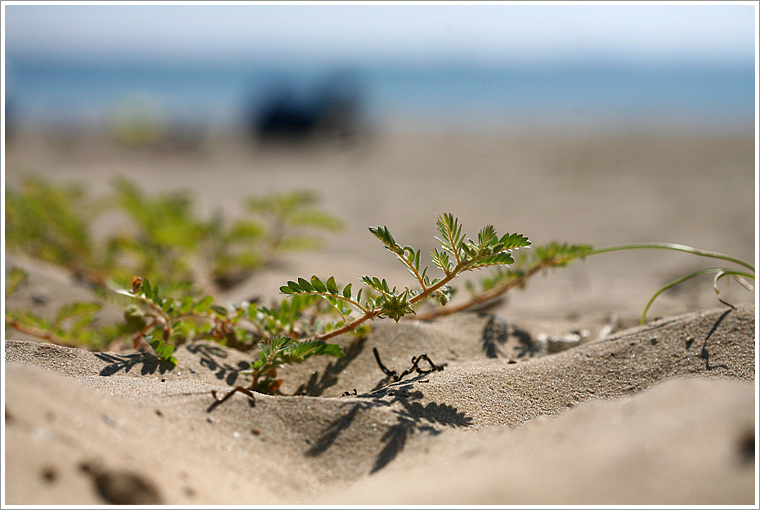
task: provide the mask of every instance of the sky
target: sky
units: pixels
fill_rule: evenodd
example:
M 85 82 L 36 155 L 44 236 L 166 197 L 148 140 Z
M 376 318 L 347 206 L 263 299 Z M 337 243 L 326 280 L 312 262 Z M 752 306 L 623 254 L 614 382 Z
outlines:
M 754 62 L 756 3 L 672 4 L 584 4 L 538 2 L 532 5 L 462 3 L 457 5 L 429 3 L 395 5 L 345 4 L 319 5 L 205 4 L 201 5 L 145 3 L 141 6 L 122 3 L 107 5 L 30 5 L 26 2 L 4 2 L 6 56 L 11 58 L 141 61 L 236 61 L 253 58 L 272 58 L 320 63 L 405 62 L 418 65 L 448 61 L 495 63 L 515 62 L 596 61 L 666 63 L 681 62 L 691 63 Z

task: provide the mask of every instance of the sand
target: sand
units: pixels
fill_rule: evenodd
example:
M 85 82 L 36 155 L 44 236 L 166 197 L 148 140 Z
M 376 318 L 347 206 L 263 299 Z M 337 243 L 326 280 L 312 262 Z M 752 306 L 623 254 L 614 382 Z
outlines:
M 242 371 L 250 355 L 205 341 L 179 347 L 177 368 L 163 369 L 148 355 L 128 348 L 97 352 L 36 342 L 10 329 L 4 332 L 4 504 L 347 505 L 490 505 L 613 504 L 756 505 L 756 297 L 733 283 L 721 294 L 737 306 L 734 310 L 718 303 L 709 280 L 696 280 L 659 297 L 643 327 L 636 324 L 643 306 L 656 288 L 678 276 L 712 263 L 683 254 L 642 251 L 597 256 L 538 278 L 490 308 L 427 321 L 376 321 L 366 338 L 338 337 L 348 354 L 344 359 L 316 359 L 282 370 L 284 396 L 236 394 L 221 404 L 214 397 L 248 381 Z M 290 254 L 216 300 L 237 301 L 253 295 L 272 300 L 287 279 L 315 274 L 353 282 L 366 273 L 409 285 L 408 274 L 366 231 L 368 225 L 388 225 L 398 240 L 429 251 L 433 246 L 435 216 L 448 210 L 458 215 L 471 235 L 488 222 L 500 232 L 520 231 L 538 243 L 554 239 L 603 245 L 640 241 L 674 241 L 755 261 L 754 138 L 740 135 L 672 133 L 417 135 L 377 134 L 352 148 L 317 147 L 285 151 L 247 146 L 234 139 L 220 140 L 195 153 L 131 152 L 103 141 L 82 141 L 63 152 L 31 135 L 17 139 L 6 154 L 6 184 L 15 185 L 28 170 L 61 182 L 84 182 L 92 193 L 106 193 L 111 178 L 124 174 L 152 191 L 192 189 L 201 215 L 221 208 L 230 218 L 240 214 L 244 196 L 296 187 L 319 191 L 324 208 L 346 220 L 346 229 L 318 252 Z M 51 313 L 59 304 L 88 294 L 64 272 L 15 253 L 6 253 L 5 269 L 18 264 L 30 271 L 30 281 L 6 306 L 28 306 L 35 295 L 39 313 Z M 373 347 L 389 369 L 402 372 L 423 352 L 444 370 L 389 380 L 377 366 Z

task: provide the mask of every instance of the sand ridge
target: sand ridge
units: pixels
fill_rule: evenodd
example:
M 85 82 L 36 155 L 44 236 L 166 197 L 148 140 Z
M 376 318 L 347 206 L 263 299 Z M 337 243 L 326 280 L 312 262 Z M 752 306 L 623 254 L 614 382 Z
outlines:
M 368 355 L 352 358 L 353 372 L 340 371 L 338 389 L 359 387 L 356 396 L 335 397 L 236 395 L 217 406 L 211 391 L 221 395 L 233 385 L 241 382 L 219 372 L 244 361 L 241 353 L 207 342 L 182 346 L 177 353 L 179 365 L 165 371 L 138 352 L 96 353 L 32 342 L 7 340 L 6 349 L 7 502 L 80 504 L 102 502 L 104 496 L 88 469 L 111 473 L 130 473 L 149 488 L 134 494 L 172 504 L 286 503 L 320 498 L 324 501 L 411 501 L 401 498 L 350 496 L 401 459 L 432 469 L 437 465 L 437 438 L 467 432 L 470 441 L 482 442 L 495 430 L 511 430 L 550 418 L 573 420 L 569 413 L 609 399 L 646 401 L 641 392 L 666 381 L 679 381 L 672 390 L 699 393 L 704 381 L 727 381 L 705 386 L 736 405 L 726 405 L 722 419 L 738 420 L 730 434 L 737 446 L 736 460 L 722 464 L 742 476 L 753 467 L 740 459 L 740 440 L 754 429 L 749 416 L 754 378 L 754 305 L 732 310 L 721 309 L 670 318 L 557 353 L 535 357 L 515 363 L 506 358 L 452 361 L 441 371 L 419 375 L 372 390 L 372 385 L 382 374 L 377 365 L 369 378 Z M 391 351 L 410 352 L 401 337 L 377 330 L 365 341 Z M 748 482 L 731 493 L 732 502 L 751 500 L 752 486 Z M 565 488 L 563 493 L 572 500 L 595 501 L 608 492 L 582 496 Z M 407 494 L 413 502 L 425 500 L 422 486 Z M 666 494 L 652 490 L 641 501 L 653 501 Z M 675 499 L 687 504 L 698 492 Z M 435 476 L 425 482 L 439 490 Z M 525 458 L 509 456 L 511 462 L 526 462 Z M 428 497 L 445 502 L 432 491 Z M 716 405 L 706 397 L 702 405 Z M 660 455 L 680 456 L 668 450 Z

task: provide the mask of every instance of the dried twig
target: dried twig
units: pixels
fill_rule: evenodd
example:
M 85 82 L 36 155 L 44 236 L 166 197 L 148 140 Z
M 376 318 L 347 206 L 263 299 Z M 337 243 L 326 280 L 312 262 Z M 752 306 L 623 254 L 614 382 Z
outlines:
M 396 371 L 389 370 L 381 361 L 377 348 L 373 347 L 373 353 L 378 364 L 383 373 L 394 380 L 394 382 L 398 382 L 411 373 L 415 372 L 422 375 L 437 371 L 442 371 L 445 365 L 437 365 L 425 354 L 415 357 L 411 359 L 412 366 L 399 375 Z M 420 368 L 419 364 L 422 360 L 426 360 L 431 367 L 427 370 Z

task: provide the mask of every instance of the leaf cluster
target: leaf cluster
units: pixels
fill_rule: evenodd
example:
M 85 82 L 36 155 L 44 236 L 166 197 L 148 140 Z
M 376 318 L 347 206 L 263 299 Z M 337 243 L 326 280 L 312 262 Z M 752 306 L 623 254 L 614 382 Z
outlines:
M 28 276 L 24 270 L 16 267 L 11 267 L 6 275 L 5 286 L 5 300 L 6 300 L 17 291 Z
M 343 327 L 327 332 L 317 338 L 325 339 L 352 330 L 367 321 L 376 318 L 388 317 L 397 322 L 405 316 L 416 313 L 414 307 L 418 303 L 432 299 L 444 306 L 449 301 L 453 292 L 448 283 L 463 272 L 494 266 L 502 266 L 515 262 L 511 251 L 530 246 L 530 241 L 523 234 L 509 234 L 498 236 L 493 226 L 487 226 L 480 230 L 476 241 L 467 238 L 458 221 L 452 214 L 443 214 L 437 220 L 436 226 L 440 237 L 435 237 L 441 243 L 441 249 L 435 248 L 431 255 L 433 263 L 444 274 L 434 277 L 430 275 L 428 266 L 422 267 L 420 250 L 408 245 L 403 246 L 398 243 L 387 226 L 370 227 L 370 231 L 406 268 L 416 280 L 417 286 L 413 288 L 406 287 L 402 290 L 390 286 L 386 280 L 372 276 L 363 276 L 361 281 L 369 291 L 369 296 L 362 299 L 362 288 L 356 295 L 352 294 L 351 283 L 340 289 L 333 276 L 324 281 L 315 275 L 309 280 L 300 277 L 279 288 L 282 293 L 291 296 L 307 295 L 321 297 L 331 304 L 342 317 Z
M 258 359 L 251 364 L 251 372 L 253 379 L 251 388 L 255 390 L 272 393 L 277 391 L 282 383 L 282 379 L 277 379 L 277 369 L 285 365 L 296 363 L 300 363 L 313 356 L 322 355 L 341 357 L 345 354 L 339 345 L 327 343 L 321 340 L 309 339 L 300 341 L 286 336 L 277 336 L 260 343 Z
M 283 250 L 312 249 L 320 244 L 316 232 L 334 232 L 342 228 L 339 220 L 317 208 L 317 195 L 306 192 L 293 192 L 247 198 L 248 217 L 229 223 L 219 214 L 205 220 L 196 215 L 189 195 L 184 192 L 147 194 L 125 178 L 113 181 L 113 193 L 96 201 L 87 196 L 81 187 L 55 185 L 34 176 L 28 176 L 18 188 L 6 187 L 6 242 L 8 247 L 65 267 L 87 282 L 101 288 L 107 287 L 111 281 L 122 287 L 126 287 L 135 273 L 162 283 L 169 293 L 191 291 L 213 294 L 219 289 L 234 286 L 271 261 Z M 125 219 L 122 226 L 96 240 L 93 235 L 94 225 L 104 214 L 115 211 Z
M 66 267 L 109 299 L 119 301 L 107 291 L 136 300 L 137 304 L 125 305 L 123 323 L 115 327 L 96 327 L 94 316 L 104 303 L 81 303 L 61 308 L 54 320 L 47 320 L 28 311 L 9 312 L 6 316 L 7 325 L 59 344 L 101 347 L 124 335 L 130 335 L 136 347 L 145 341 L 164 362 L 176 363 L 172 352 L 177 344 L 206 337 L 242 349 L 252 349 L 261 341 L 281 335 L 294 338 L 317 329 L 336 327 L 315 299 L 285 301 L 270 308 L 247 303 L 227 308 L 213 304 L 213 295 L 218 288 L 235 285 L 285 250 L 311 249 L 320 245 L 316 231 L 339 231 L 343 225 L 337 218 L 317 208 L 318 198 L 314 193 L 297 191 L 250 198 L 245 202 L 249 217 L 228 224 L 218 213 L 208 221 L 195 216 L 192 202 L 186 193 L 146 193 L 124 178 L 113 182 L 114 193 L 97 201 L 90 199 L 80 187 L 55 185 L 34 176 L 28 176 L 18 189 L 6 187 L 7 241 L 9 248 L 23 251 L 37 258 Z M 126 219 L 126 227 L 118 228 L 101 239 L 93 239 L 94 224 L 103 213 L 116 211 Z M 24 278 L 23 272 L 11 270 L 6 287 L 6 298 L 18 289 Z M 287 351 L 292 355 L 276 359 L 294 361 L 301 351 Z M 150 281 L 162 281 L 161 289 Z M 132 283 L 133 274 L 143 275 Z
M 74 302 L 62 305 L 56 312 L 53 317 L 43 317 L 33 313 L 27 309 L 6 309 L 5 318 L 5 325 L 27 334 L 41 338 L 62 345 L 73 346 L 86 346 L 92 348 L 100 348 L 104 346 L 106 339 L 125 334 L 129 326 L 123 325 L 98 325 L 97 316 L 103 307 L 103 303 L 93 302 Z M 16 292 L 28 277 L 25 271 L 14 267 L 9 270 L 6 281 L 5 296 L 6 300 Z
M 78 186 L 58 186 L 37 178 L 27 178 L 22 183 L 18 191 L 6 187 L 5 200 L 5 241 L 7 247 L 19 249 L 32 256 L 67 268 L 76 274 L 102 268 L 92 243 L 87 215 L 98 209 L 95 204 L 87 199 L 82 188 Z
M 521 251 L 516 258 L 514 264 L 507 268 L 498 268 L 491 274 L 480 279 L 477 286 L 470 281 L 467 288 L 471 295 L 480 295 L 485 292 L 490 292 L 502 290 L 506 291 L 515 286 L 524 287 L 530 277 L 539 272 L 554 268 L 564 267 L 576 260 L 585 258 L 593 252 L 593 246 L 586 244 L 572 244 L 553 241 L 545 244 L 533 245 L 531 250 Z
M 478 234 L 477 242 L 465 238 L 457 219 L 452 214 L 444 214 L 438 218 L 436 227 L 441 237 L 435 237 L 441 243 L 443 250 L 434 249 L 432 257 L 434 264 L 447 275 L 453 274 L 467 270 L 476 269 L 492 266 L 504 266 L 515 262 L 510 251 L 516 249 L 530 246 L 530 242 L 526 236 L 517 233 L 509 234 L 499 237 L 492 225 L 485 226 Z
M 315 355 L 342 356 L 340 346 L 313 339 L 300 340 L 299 322 L 306 322 L 307 310 L 315 304 L 314 298 L 305 297 L 270 308 L 246 303 L 227 308 L 214 303 L 213 297 L 208 296 L 198 299 L 187 297 L 180 299 L 162 296 L 158 286 L 150 284 L 150 280 L 136 277 L 131 290 L 119 290 L 118 293 L 137 300 L 141 307 L 126 307 L 125 322 L 131 327 L 135 342 L 145 340 L 161 360 L 173 364 L 177 364 L 173 354 L 174 347 L 190 339 L 210 339 L 239 348 L 249 349 L 257 344 L 259 351 L 258 359 L 251 365 L 254 382 L 252 388 L 260 391 L 275 392 L 280 385 L 276 377 L 276 370 L 283 365 L 302 362 Z
M 248 199 L 246 203 L 248 211 L 266 219 L 269 225 L 270 235 L 270 250 L 314 249 L 320 246 L 320 239 L 305 234 L 303 229 L 337 232 L 343 230 L 343 222 L 336 217 L 324 211 L 317 209 L 318 197 L 314 192 L 303 190 L 298 190 Z
M 149 196 L 143 193 L 132 183 L 124 179 L 117 179 L 114 184 L 116 191 L 112 204 L 129 218 L 129 227 L 118 231 L 105 241 L 109 272 L 116 281 L 123 283 L 135 273 L 156 279 L 161 275 L 172 275 L 172 279 L 165 279 L 165 285 L 186 285 L 195 280 L 194 265 L 206 236 L 210 235 L 211 225 L 194 216 L 191 201 L 185 193 L 171 193 Z

